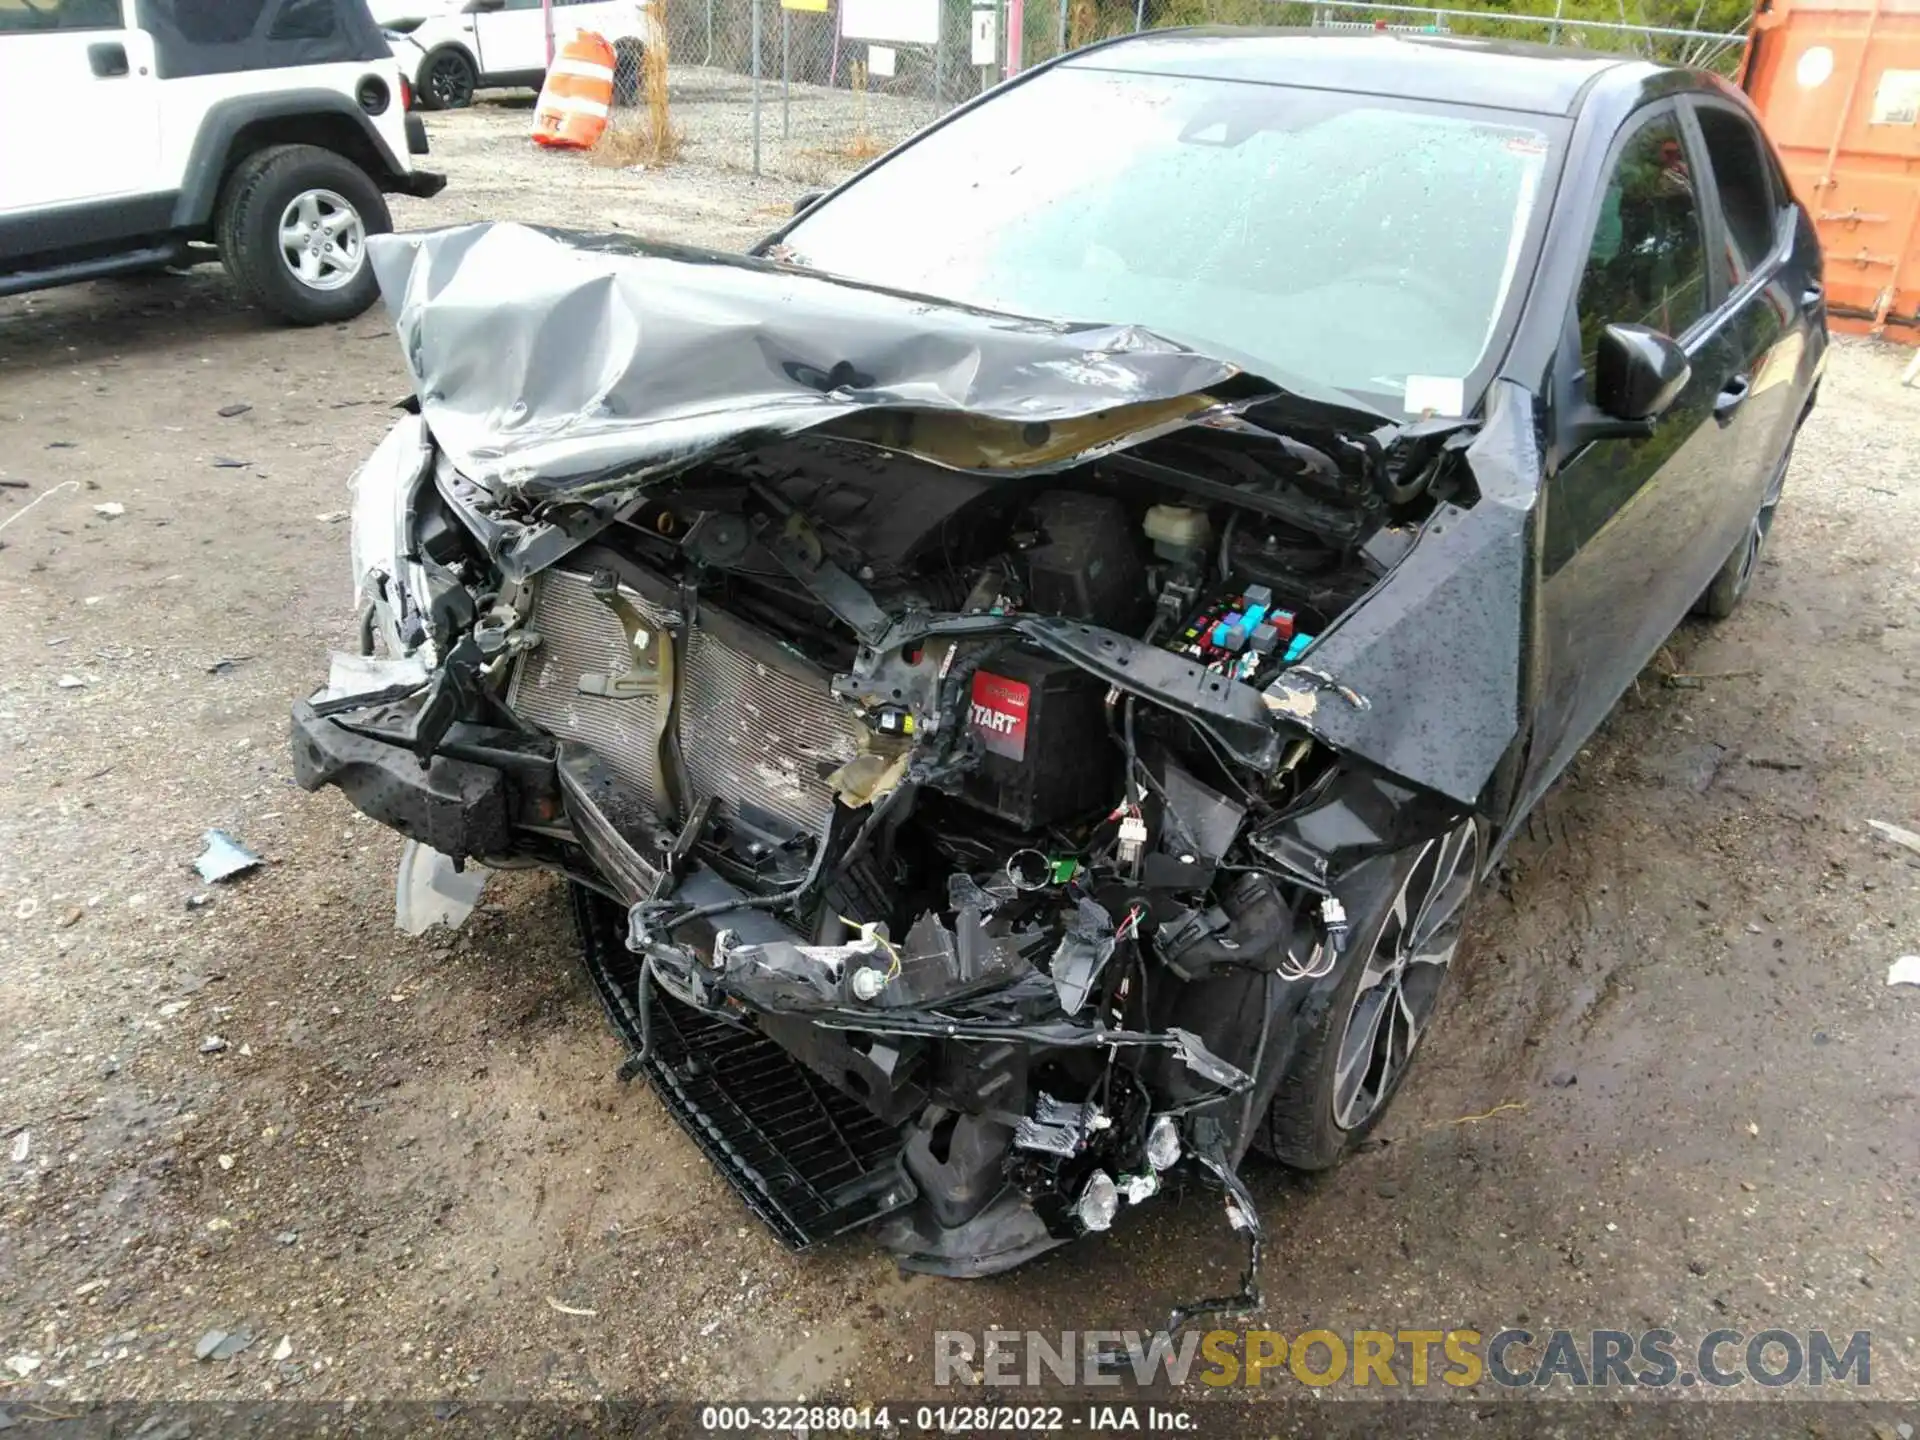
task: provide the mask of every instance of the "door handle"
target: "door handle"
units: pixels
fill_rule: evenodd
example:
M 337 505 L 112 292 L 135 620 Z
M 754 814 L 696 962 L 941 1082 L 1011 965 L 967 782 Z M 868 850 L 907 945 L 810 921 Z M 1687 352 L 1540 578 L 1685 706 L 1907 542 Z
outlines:
M 114 78 L 127 76 L 131 71 L 126 50 L 122 44 L 113 42 L 103 42 L 90 45 L 87 51 L 90 69 L 94 76 L 102 78 Z
M 1715 419 L 1722 426 L 1729 424 L 1737 411 L 1751 394 L 1751 381 L 1749 375 L 1741 374 L 1730 378 L 1715 398 L 1713 409 Z

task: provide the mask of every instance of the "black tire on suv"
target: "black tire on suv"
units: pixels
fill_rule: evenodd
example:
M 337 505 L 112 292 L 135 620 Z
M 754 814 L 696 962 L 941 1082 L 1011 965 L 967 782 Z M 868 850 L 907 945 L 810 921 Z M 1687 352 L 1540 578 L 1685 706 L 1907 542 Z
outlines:
M 416 77 L 416 96 L 421 109 L 428 110 L 464 109 L 472 104 L 480 76 L 473 61 L 460 47 L 451 44 L 438 47 L 425 58 Z
M 305 144 L 268 147 L 243 159 L 227 180 L 216 219 L 218 248 L 229 272 L 246 298 L 294 323 L 306 325 L 339 322 L 361 314 L 377 299 L 377 284 L 366 250 L 367 236 L 391 231 L 391 219 L 381 192 L 357 164 L 332 151 Z

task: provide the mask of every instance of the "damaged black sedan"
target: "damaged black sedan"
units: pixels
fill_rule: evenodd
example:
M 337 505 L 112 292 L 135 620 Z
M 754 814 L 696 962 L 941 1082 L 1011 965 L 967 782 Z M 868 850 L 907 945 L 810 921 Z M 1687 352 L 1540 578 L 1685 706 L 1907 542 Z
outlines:
M 1714 79 L 1599 56 L 1394 38 L 1162 33 L 1092 48 L 994 91 L 810 205 L 750 258 L 496 224 L 377 242 L 373 253 L 418 399 L 356 478 L 353 538 L 363 644 L 294 715 L 296 771 L 410 837 L 408 887 L 431 891 L 462 865 L 545 867 L 571 878 L 587 965 L 632 1060 L 753 1209 L 793 1246 L 865 1224 L 912 1268 L 979 1276 L 1110 1225 L 1183 1171 L 1220 1186 L 1256 1257 L 1260 1224 L 1236 1172 L 1251 1147 L 1303 1168 L 1329 1166 L 1379 1122 L 1433 1016 L 1472 894 L 1510 834 L 1671 628 L 1692 608 L 1726 614 L 1751 581 L 1825 351 L 1817 247 L 1743 98 Z

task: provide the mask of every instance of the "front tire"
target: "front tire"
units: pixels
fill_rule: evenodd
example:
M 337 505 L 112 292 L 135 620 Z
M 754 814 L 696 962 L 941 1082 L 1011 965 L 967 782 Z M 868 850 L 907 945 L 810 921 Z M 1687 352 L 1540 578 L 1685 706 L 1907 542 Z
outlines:
M 391 231 L 391 220 L 383 196 L 365 172 L 347 158 L 316 146 L 274 146 L 246 158 L 228 181 L 217 224 L 220 255 L 238 287 L 249 300 L 298 325 L 344 322 L 364 312 L 378 296 L 377 281 L 365 250 L 368 236 Z
M 1308 1002 L 1309 1028 L 1282 1076 L 1254 1145 L 1292 1167 L 1308 1170 L 1328 1169 L 1361 1143 L 1386 1113 L 1432 1020 L 1459 939 L 1480 862 L 1481 843 L 1478 823 L 1468 818 L 1442 836 L 1359 865 L 1338 890 L 1351 927 L 1347 952 Z
M 448 44 L 430 52 L 422 62 L 417 76 L 415 89 L 421 108 L 427 110 L 444 110 L 466 108 L 472 104 L 479 80 L 478 71 L 472 59 L 460 48 Z

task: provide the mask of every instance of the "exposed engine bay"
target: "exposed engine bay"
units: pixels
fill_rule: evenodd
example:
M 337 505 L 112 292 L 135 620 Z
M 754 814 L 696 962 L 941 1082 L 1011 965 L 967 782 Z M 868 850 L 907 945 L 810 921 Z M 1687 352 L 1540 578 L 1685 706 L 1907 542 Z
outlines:
M 868 1223 L 906 1265 L 948 1274 L 990 1274 L 1115 1221 L 1181 1171 L 1220 1185 L 1250 1253 L 1241 1293 L 1192 1312 L 1253 1303 L 1260 1224 L 1235 1168 L 1260 1134 L 1297 1014 L 1345 954 L 1351 929 L 1333 883 L 1341 865 L 1459 821 L 1459 799 L 1362 764 L 1325 739 L 1321 708 L 1365 714 L 1373 699 L 1318 662 L 1321 640 L 1479 501 L 1462 425 L 1379 425 L 1247 382 L 1184 398 L 1121 437 L 1062 449 L 1048 422 L 994 423 L 977 447 L 929 442 L 911 413 L 882 409 L 784 434 L 742 434 L 635 484 L 545 492 L 458 463 L 423 417 L 407 417 L 383 446 L 403 538 L 386 564 L 363 562 L 365 660 L 295 713 L 295 760 L 303 785 L 337 784 L 363 809 L 456 862 L 545 866 L 571 877 L 590 972 L 640 1071 L 754 1209 L 793 1245 Z

